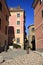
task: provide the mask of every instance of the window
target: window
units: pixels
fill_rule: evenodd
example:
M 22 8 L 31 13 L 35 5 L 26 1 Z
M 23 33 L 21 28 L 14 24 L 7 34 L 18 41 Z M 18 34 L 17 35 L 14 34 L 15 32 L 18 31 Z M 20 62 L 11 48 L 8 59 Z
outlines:
M 17 38 L 17 43 L 20 43 L 20 38 Z
M 0 1 L 0 9 L 2 12 L 2 5 Z
M 43 16 L 43 9 L 42 11 L 42 18 Z
M 17 21 L 17 25 L 20 25 L 20 21 Z
M 20 17 L 20 14 L 18 12 L 17 17 Z
M 34 28 L 32 28 L 32 32 L 34 32 Z
M 5 28 L 5 34 L 7 34 L 7 25 Z
M 1 28 L 1 18 L 0 20 L 0 30 Z
M 17 29 L 17 34 L 21 33 L 20 32 L 20 29 Z

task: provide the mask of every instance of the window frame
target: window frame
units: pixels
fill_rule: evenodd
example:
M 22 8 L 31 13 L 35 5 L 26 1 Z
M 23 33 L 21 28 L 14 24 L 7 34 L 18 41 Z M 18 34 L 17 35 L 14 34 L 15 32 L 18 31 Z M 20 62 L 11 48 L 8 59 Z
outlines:
M 16 41 L 18 43 L 20 43 L 20 38 L 17 38 Z
M 17 21 L 17 25 L 20 25 L 20 21 Z
M 17 34 L 20 34 L 20 29 L 16 29 L 18 30 L 16 30 Z M 19 32 L 17 31 L 19 30 Z
M 20 17 L 20 13 L 17 13 L 17 17 Z

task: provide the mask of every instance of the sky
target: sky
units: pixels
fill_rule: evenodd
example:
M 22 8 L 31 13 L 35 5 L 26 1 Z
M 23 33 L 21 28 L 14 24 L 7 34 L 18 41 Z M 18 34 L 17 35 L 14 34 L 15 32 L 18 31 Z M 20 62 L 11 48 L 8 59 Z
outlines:
M 19 6 L 19 4 L 21 8 L 25 10 L 26 19 L 25 20 L 26 23 L 25 23 L 27 35 L 28 33 L 28 26 L 32 25 L 33 23 L 34 25 L 34 10 L 32 6 L 32 4 L 34 0 L 6 0 L 7 4 L 9 8 L 12 7 L 14 8 Z

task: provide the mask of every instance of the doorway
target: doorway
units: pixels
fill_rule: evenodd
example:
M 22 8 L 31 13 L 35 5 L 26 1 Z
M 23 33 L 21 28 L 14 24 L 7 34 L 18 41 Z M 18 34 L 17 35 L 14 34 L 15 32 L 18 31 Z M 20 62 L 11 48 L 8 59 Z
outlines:
M 32 38 L 32 42 L 31 40 L 32 46 L 32 50 L 36 50 L 35 41 L 35 36 L 33 34 Z

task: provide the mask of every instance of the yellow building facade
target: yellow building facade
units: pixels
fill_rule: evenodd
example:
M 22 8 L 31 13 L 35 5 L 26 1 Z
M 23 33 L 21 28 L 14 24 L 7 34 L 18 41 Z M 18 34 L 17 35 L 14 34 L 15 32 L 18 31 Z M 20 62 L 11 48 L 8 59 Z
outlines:
M 29 44 L 31 47 L 32 49 L 33 47 L 32 41 L 35 39 L 35 26 L 34 25 L 30 25 L 29 27 L 28 25 L 28 36 Z

